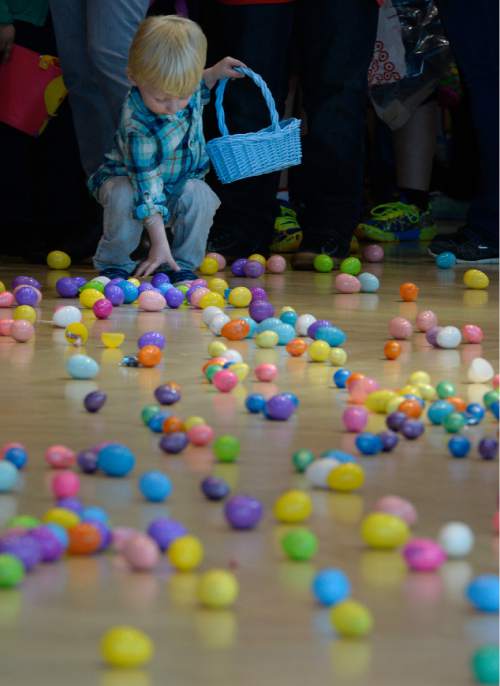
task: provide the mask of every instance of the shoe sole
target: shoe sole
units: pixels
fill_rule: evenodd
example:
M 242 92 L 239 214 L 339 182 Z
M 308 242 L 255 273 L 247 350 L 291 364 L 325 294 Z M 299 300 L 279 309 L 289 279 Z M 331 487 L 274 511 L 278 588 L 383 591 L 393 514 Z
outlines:
M 478 260 L 470 260 L 456 259 L 456 264 L 464 264 L 473 265 L 477 264 L 488 265 L 488 264 L 495 265 L 499 264 L 499 257 L 493 257 L 491 258 L 486 258 Z M 442 253 L 437 253 L 433 252 L 429 247 L 428 249 L 428 254 L 434 258 L 438 257 Z M 442 252 L 448 252 L 447 250 Z
M 398 242 L 421 241 L 425 242 L 433 239 L 437 234 L 437 227 L 427 227 L 423 229 L 417 229 L 414 231 L 401 232 L 400 234 L 389 233 L 366 225 L 360 224 L 357 228 L 356 234 L 358 238 L 368 240 L 374 240 L 380 242 Z

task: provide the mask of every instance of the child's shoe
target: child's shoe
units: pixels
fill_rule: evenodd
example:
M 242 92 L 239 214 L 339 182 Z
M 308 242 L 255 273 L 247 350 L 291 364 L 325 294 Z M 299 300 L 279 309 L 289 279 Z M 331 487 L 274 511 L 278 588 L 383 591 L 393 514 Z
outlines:
M 169 270 L 168 272 L 161 270 L 165 273 L 170 277 L 170 281 L 173 285 L 177 286 L 189 283 L 198 279 L 199 278 L 196 273 L 188 269 L 182 269 L 178 271 Z
M 302 231 L 297 219 L 297 215 L 291 206 L 284 201 L 280 201 L 279 206 L 280 213 L 275 219 L 273 236 L 270 248 L 271 253 L 290 253 L 295 252 L 299 249 L 303 236 Z
M 371 210 L 369 219 L 359 224 L 355 232 L 357 237 L 361 239 L 384 242 L 415 241 L 420 240 L 425 241 L 432 240 L 438 231 L 430 210 L 421 211 L 416 205 L 411 205 L 397 201 L 378 205 Z
M 121 278 L 126 280 L 133 275 L 123 268 L 117 267 L 109 267 L 100 271 L 99 275 L 104 276 L 110 279 Z

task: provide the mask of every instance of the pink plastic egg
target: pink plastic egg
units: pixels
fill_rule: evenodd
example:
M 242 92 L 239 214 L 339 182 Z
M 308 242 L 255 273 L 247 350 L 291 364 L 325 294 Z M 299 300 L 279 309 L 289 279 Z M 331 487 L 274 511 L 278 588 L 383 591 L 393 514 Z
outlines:
M 194 286 L 207 287 L 207 283 L 206 279 L 202 278 L 198 278 L 193 281 L 190 282 L 192 288 Z
M 379 384 L 375 379 L 368 377 L 355 380 L 349 384 L 349 402 L 360 404 L 364 403 L 368 395 L 380 388 Z
M 346 429 L 348 432 L 359 433 L 365 428 L 368 420 L 368 411 L 363 407 L 348 407 L 343 411 L 342 420 Z
M 418 313 L 416 319 L 416 326 L 419 332 L 426 332 L 430 329 L 438 324 L 438 319 L 436 315 L 433 311 L 429 310 L 425 310 Z
M 211 253 L 207 253 L 206 257 L 208 257 L 212 258 L 216 260 L 220 271 L 224 270 L 224 269 L 226 265 L 226 261 L 224 257 L 221 254 L 213 252 L 209 252 Z
M 200 308 L 199 304 L 202 298 L 206 295 L 210 293 L 209 289 L 204 287 L 200 287 L 195 290 L 191 296 L 190 302 L 193 307 Z
M 337 289 L 340 293 L 358 293 L 361 289 L 361 284 L 359 280 L 355 276 L 348 274 L 341 273 L 336 277 L 335 281 L 335 285 Z
M 139 296 L 138 300 L 138 304 L 140 308 L 146 311 L 160 311 L 166 307 L 166 300 L 160 292 L 151 290 L 147 290 L 142 292 Z
M 225 393 L 229 392 L 237 385 L 238 381 L 238 377 L 232 372 L 228 369 L 222 369 L 214 375 L 212 380 L 213 384 L 220 392 Z
M 287 264 L 285 258 L 280 255 L 273 255 L 267 260 L 266 264 L 267 270 L 272 273 L 283 273 L 286 269 Z
M 207 425 L 202 424 L 191 427 L 187 432 L 187 436 L 191 444 L 197 446 L 203 446 L 209 444 L 213 440 L 214 436 L 214 432 L 212 428 Z
M 0 336 L 9 336 L 10 334 L 12 325 L 14 321 L 13 319 L 0 319 Z
M 464 342 L 475 344 L 481 343 L 484 337 L 484 334 L 482 330 L 479 326 L 472 324 L 467 324 L 462 327 L 462 335 Z
M 114 551 L 121 552 L 126 543 L 130 538 L 139 532 L 135 529 L 127 527 L 115 527 L 112 532 L 112 544 Z
M 382 262 L 384 258 L 384 251 L 381 245 L 375 244 L 370 244 L 364 248 L 362 255 L 364 259 L 368 262 L 374 263 L 378 262 Z
M 107 319 L 111 314 L 113 310 L 113 306 L 110 300 L 106 298 L 101 299 L 96 301 L 92 307 L 93 311 L 95 315 L 98 319 Z
M 12 292 L 7 291 L 3 291 L 5 292 L 0 293 L 0 308 L 7 308 L 13 306 L 15 302 L 15 297 Z
M 74 451 L 63 445 L 54 445 L 47 448 L 45 455 L 45 460 L 52 468 L 59 469 L 65 469 L 74 465 L 76 461 L 76 456 Z
M 51 487 L 52 492 L 55 498 L 61 498 L 72 497 L 78 494 L 80 487 L 80 480 L 77 474 L 69 471 L 65 471 L 57 474 L 52 478 Z
M 127 539 L 121 551 L 128 564 L 136 571 L 148 571 L 153 569 L 159 562 L 159 549 L 156 543 L 148 536 L 142 533 L 138 533 Z
M 497 389 L 498 387 L 499 389 L 500 381 L 500 375 L 498 374 L 497 374 L 493 377 L 492 382 L 493 388 Z
M 442 547 L 431 539 L 417 538 L 409 541 L 404 547 L 402 553 L 410 569 L 417 571 L 429 572 L 437 570 L 446 561 L 446 554 Z
M 35 332 L 33 325 L 29 321 L 20 319 L 13 322 L 10 328 L 10 336 L 18 342 L 26 342 L 32 338 Z
M 391 319 L 389 323 L 389 334 L 396 339 L 403 340 L 408 339 L 411 337 L 413 330 L 412 324 L 406 319 L 402 317 L 396 317 Z
M 404 520 L 409 526 L 413 526 L 416 522 L 418 518 L 416 509 L 409 501 L 398 496 L 391 495 L 381 497 L 375 504 L 374 510 L 397 516 Z
M 262 363 L 257 366 L 254 371 L 255 376 L 259 381 L 264 382 L 269 382 L 273 381 L 276 377 L 278 373 L 277 367 L 273 364 L 267 363 Z

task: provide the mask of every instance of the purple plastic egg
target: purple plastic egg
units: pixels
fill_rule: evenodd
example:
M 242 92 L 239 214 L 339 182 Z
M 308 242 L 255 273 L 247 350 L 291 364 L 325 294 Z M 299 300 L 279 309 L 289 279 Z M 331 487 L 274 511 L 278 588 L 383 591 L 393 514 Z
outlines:
M 168 307 L 172 309 L 176 309 L 181 306 L 184 301 L 185 296 L 183 292 L 177 288 L 173 287 L 166 291 L 165 297 Z
M 148 282 L 144 282 L 142 283 L 141 283 L 138 289 L 139 293 L 140 294 L 145 291 L 152 290 L 156 290 L 154 286 L 150 283 Z
M 414 419 L 406 419 L 403 423 L 401 427 L 401 432 L 407 439 L 412 440 L 416 439 L 424 433 L 425 429 L 424 425 L 421 421 Z
M 178 389 L 175 388 L 168 384 L 164 384 L 155 388 L 154 394 L 157 401 L 162 405 L 171 405 L 177 403 L 181 398 L 181 394 Z
M 74 278 L 70 277 L 61 277 L 56 283 L 56 290 L 59 295 L 64 298 L 74 298 L 78 296 L 79 287 L 76 282 Z
M 147 345 L 154 345 L 162 350 L 165 348 L 166 343 L 166 339 L 164 335 L 159 332 L 155 331 L 151 331 L 145 333 L 141 335 L 137 342 L 138 347 L 139 349 Z
M 170 279 L 167 274 L 161 272 L 157 272 L 159 273 L 154 274 L 151 280 L 151 283 L 153 287 L 158 288 L 158 286 L 164 283 L 170 283 Z
M 426 331 L 425 335 L 426 339 L 427 342 L 434 347 L 437 347 L 437 337 L 441 327 L 437 326 L 432 327 Z
M 328 320 L 316 320 L 308 327 L 307 332 L 307 336 L 315 340 L 316 333 L 319 328 L 323 327 L 332 328 L 332 323 Z
M 240 258 L 236 260 L 235 261 L 231 266 L 231 271 L 233 275 L 237 277 L 241 277 L 244 276 L 244 267 L 248 260 L 245 258 Z
M 389 429 L 396 432 L 399 431 L 404 423 L 408 418 L 406 414 L 402 412 L 396 411 L 389 414 L 386 419 L 386 424 Z
M 88 449 L 79 452 L 77 456 L 77 463 L 80 469 L 84 473 L 91 474 L 97 472 L 98 452 L 92 449 Z
M 486 460 L 491 460 L 495 459 L 498 453 L 498 441 L 493 438 L 484 438 L 480 440 L 478 447 L 479 453 L 482 458 Z
M 171 454 L 177 454 L 184 450 L 188 444 L 189 440 L 185 432 L 174 432 L 163 435 L 160 440 L 159 447 L 165 452 Z
M 285 421 L 290 418 L 296 409 L 296 405 L 291 397 L 287 394 L 280 394 L 273 396 L 266 402 L 265 413 L 266 418 L 282 421 Z
M 37 541 L 27 535 L 21 536 L 7 536 L 0 540 L 0 553 L 10 553 L 19 559 L 22 563 L 26 571 L 32 570 L 35 566 L 41 562 L 41 547 Z
M 447 556 L 442 547 L 434 541 L 430 539 L 421 538 L 417 538 L 409 541 L 404 547 L 402 553 L 410 569 L 416 571 L 428 572 L 437 570 L 445 561 Z
M 225 502 L 224 511 L 226 519 L 232 528 L 240 530 L 253 529 L 259 522 L 263 513 L 263 508 L 261 502 L 252 497 L 244 495 L 235 495 Z
M 36 541 L 40 548 L 41 556 L 41 562 L 45 562 L 48 563 L 56 561 L 61 558 L 65 551 L 65 549 L 61 541 L 54 532 L 54 531 L 47 526 L 43 526 L 43 525 L 30 530 L 28 536 Z
M 118 307 L 124 303 L 124 292 L 119 286 L 114 283 L 109 282 L 104 289 L 104 294 L 107 299 L 111 302 L 114 307 Z
M 251 278 L 258 278 L 262 276 L 265 271 L 265 266 L 260 263 L 259 261 L 255 260 L 248 260 L 243 267 L 243 272 L 246 277 Z
M 83 504 L 81 502 L 78 498 L 68 496 L 68 497 L 59 498 L 57 501 L 57 507 L 69 510 L 79 515 L 83 512 L 84 508 Z
M 75 284 L 78 288 L 79 289 L 87 283 L 87 279 L 81 276 L 76 276 L 78 277 L 72 277 Z
M 368 412 L 366 408 L 359 406 L 349 406 L 344 411 L 342 415 L 342 420 L 347 431 L 357 433 L 363 431 L 368 421 Z
M 203 493 L 209 500 L 216 501 L 222 500 L 229 494 L 230 490 L 229 486 L 224 479 L 212 476 L 209 476 L 201 481 L 201 489 Z
M 165 518 L 158 518 L 151 521 L 147 529 L 147 533 L 157 544 L 161 551 L 166 551 L 174 540 L 188 533 L 184 525 L 179 522 Z
M 22 286 L 14 293 L 18 305 L 28 305 L 33 307 L 37 305 L 39 300 L 38 293 L 36 289 L 31 286 Z
M 96 413 L 102 408 L 105 403 L 107 399 L 107 395 L 103 391 L 97 390 L 87 394 L 84 399 L 84 406 L 86 410 L 90 413 Z
M 268 297 L 267 293 L 264 288 L 258 286 L 254 286 L 249 289 L 251 291 L 252 297 L 252 302 L 262 300 L 267 301 Z
M 381 431 L 378 435 L 382 443 L 382 452 L 388 452 L 392 451 L 399 441 L 399 436 L 394 432 L 389 430 L 387 431 Z
M 101 521 L 97 520 L 92 520 L 92 524 L 99 532 L 101 536 L 101 543 L 97 551 L 102 551 L 106 549 L 111 545 L 112 541 L 112 533 L 111 529 L 108 525 Z
M 21 275 L 14 278 L 12 282 L 12 289 L 14 289 L 18 286 L 23 285 L 31 286 L 41 291 L 42 287 L 39 281 L 33 277 L 24 275 Z
M 268 318 L 273 317 L 275 310 L 274 306 L 270 302 L 266 300 L 255 300 L 257 301 L 252 301 L 249 307 L 249 313 L 251 318 L 258 323 Z

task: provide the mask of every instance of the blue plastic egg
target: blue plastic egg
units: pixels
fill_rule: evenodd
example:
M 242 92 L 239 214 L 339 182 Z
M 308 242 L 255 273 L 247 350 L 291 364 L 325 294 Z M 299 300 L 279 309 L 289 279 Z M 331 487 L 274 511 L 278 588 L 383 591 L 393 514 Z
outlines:
M 0 493 L 5 492 L 10 492 L 16 485 L 18 481 L 19 477 L 18 469 L 10 462 L 4 460 L 0 462 Z
M 277 327 L 280 327 L 283 323 L 280 319 L 273 317 L 268 317 L 257 324 L 255 332 L 258 334 L 264 331 L 277 331 Z
M 65 528 L 58 524 L 53 523 L 49 523 L 44 525 L 51 530 L 55 535 L 63 546 L 66 551 L 69 545 L 69 537 Z
M 163 429 L 163 422 L 173 414 L 170 411 L 166 410 L 156 413 L 148 422 L 148 427 L 152 432 L 157 433 L 162 433 Z
M 263 411 L 266 404 L 266 400 L 264 396 L 260 394 L 251 394 L 247 396 L 245 403 L 247 409 L 250 413 L 257 414 Z
M 98 521 L 106 525 L 109 521 L 109 516 L 107 512 L 102 508 L 97 506 L 89 506 L 84 508 L 81 514 L 81 521 L 93 522 Z
M 362 454 L 367 455 L 374 455 L 380 452 L 383 446 L 381 438 L 379 436 L 369 432 L 364 432 L 357 435 L 355 440 L 355 444 L 358 449 Z
M 124 303 L 129 304 L 133 302 L 138 298 L 139 294 L 139 290 L 133 283 L 124 280 L 116 284 L 120 287 L 124 294 Z
M 333 377 L 333 381 L 337 387 L 342 389 L 346 387 L 346 382 L 351 374 L 350 370 L 344 368 L 340 368 L 334 373 Z
M 287 345 L 290 341 L 296 337 L 295 328 L 289 324 L 281 323 L 274 328 L 274 330 L 278 336 L 278 345 L 282 346 Z
M 427 412 L 427 416 L 431 423 L 435 425 L 441 425 L 447 415 L 454 411 L 454 408 L 452 404 L 445 400 L 439 400 L 432 403 L 429 407 Z
M 448 442 L 448 448 L 452 456 L 459 458 L 466 457 L 471 448 L 471 444 L 469 439 L 464 436 L 456 435 L 451 438 Z
M 350 596 L 351 591 L 351 586 L 348 578 L 340 569 L 328 568 L 322 570 L 315 575 L 312 585 L 312 591 L 318 602 L 325 606 L 330 607 Z
M 321 458 L 334 458 L 340 463 L 357 462 L 357 459 L 352 455 L 343 451 L 334 449 L 330 450 L 323 451 L 320 455 Z
M 443 252 L 436 256 L 436 264 L 438 268 L 443 269 L 449 269 L 453 267 L 456 263 L 456 258 L 454 254 L 450 252 Z
M 135 467 L 135 456 L 129 448 L 121 444 L 108 444 L 99 451 L 98 456 L 97 465 L 99 470 L 103 471 L 106 475 L 116 477 L 122 477 L 127 475 Z
M 20 447 L 12 447 L 6 451 L 4 455 L 4 459 L 13 464 L 18 470 L 22 469 L 25 465 L 28 459 L 27 453 L 25 449 Z
M 92 358 L 86 355 L 80 354 L 75 354 L 68 359 L 66 365 L 66 369 L 70 376 L 75 379 L 93 379 L 99 372 L 100 368 L 98 363 Z
M 466 590 L 466 597 L 476 609 L 485 612 L 498 612 L 499 608 L 499 578 L 497 575 L 490 574 L 486 575 L 481 575 L 475 578 L 468 586 Z
M 379 290 L 380 284 L 379 279 L 375 275 L 368 272 L 363 272 L 357 277 L 361 284 L 361 292 L 373 293 Z
M 288 324 L 294 327 L 298 317 L 298 316 L 296 312 L 292 311 L 286 311 L 282 313 L 281 313 L 280 317 L 279 317 L 282 322 Z
M 172 491 L 172 484 L 170 479 L 164 474 L 158 471 L 151 471 L 143 474 L 139 481 L 139 488 L 144 497 L 148 500 L 154 502 L 162 502 L 169 496 Z
M 327 342 L 331 347 L 339 347 L 343 345 L 347 338 L 345 332 L 339 328 L 334 326 L 328 327 L 319 327 L 316 331 L 315 336 L 315 340 L 323 340 Z

